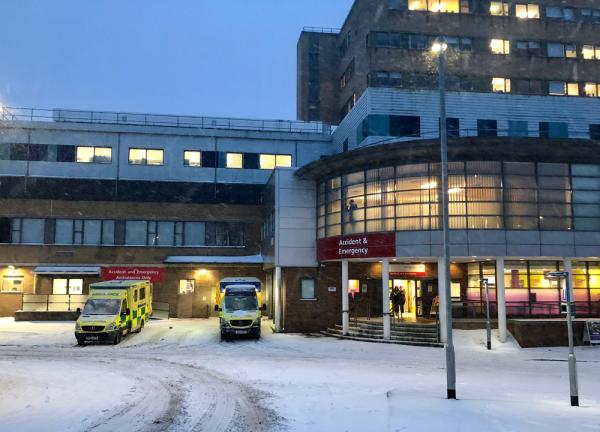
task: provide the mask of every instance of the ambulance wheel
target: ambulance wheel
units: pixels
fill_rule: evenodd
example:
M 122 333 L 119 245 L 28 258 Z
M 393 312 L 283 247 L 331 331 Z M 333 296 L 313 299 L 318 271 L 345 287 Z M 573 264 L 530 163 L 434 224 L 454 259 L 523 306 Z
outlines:
M 85 346 L 85 339 L 83 338 L 77 338 L 77 345 L 80 346 Z
M 118 331 L 115 335 L 113 341 L 113 345 L 118 345 L 121 341 L 121 331 Z
M 140 333 L 142 329 L 143 329 L 145 324 L 143 319 L 140 324 L 140 327 L 133 333 Z
M 255 333 L 254 337 L 256 340 L 260 340 L 261 336 L 261 331 L 259 328 Z
M 220 333 L 220 338 L 221 342 L 226 341 L 228 341 L 230 339 L 228 335 L 223 332 Z

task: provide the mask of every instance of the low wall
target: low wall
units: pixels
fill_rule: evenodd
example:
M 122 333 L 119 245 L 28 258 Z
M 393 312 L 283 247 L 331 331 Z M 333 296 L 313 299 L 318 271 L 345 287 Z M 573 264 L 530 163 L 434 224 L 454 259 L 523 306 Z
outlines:
M 508 320 L 508 328 L 510 332 L 522 348 L 540 347 L 568 346 L 568 333 L 566 319 L 564 320 Z M 574 343 L 577 347 L 583 344 L 583 337 L 585 325 L 585 320 L 575 320 L 573 324 Z
M 0 317 L 10 317 L 14 316 L 16 310 L 21 309 L 22 303 L 22 293 L 0 293 Z
M 15 321 L 76 321 L 80 314 L 77 312 L 38 312 L 22 311 L 18 311 L 14 313 Z
M 486 319 L 477 319 L 455 318 L 452 325 L 453 329 L 468 330 L 486 329 Z M 491 329 L 497 329 L 498 325 L 497 320 L 493 319 L 491 322 Z

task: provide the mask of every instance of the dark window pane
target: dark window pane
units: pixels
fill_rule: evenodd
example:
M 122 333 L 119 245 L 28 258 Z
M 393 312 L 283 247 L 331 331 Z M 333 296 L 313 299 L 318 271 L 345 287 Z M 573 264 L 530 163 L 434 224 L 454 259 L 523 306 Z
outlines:
M 10 218 L 0 218 L 0 243 L 6 244 L 7 243 L 11 243 L 11 222 Z
M 447 126 L 447 136 L 450 137 L 459 137 L 460 135 L 460 123 L 458 118 L 447 118 L 446 124 Z
M 259 154 L 255 153 L 244 153 L 243 156 L 243 165 L 244 169 L 260 169 Z
M 478 136 L 483 137 L 493 137 L 497 136 L 497 120 L 477 120 Z
M 29 160 L 32 161 L 42 161 L 47 160 L 48 152 L 48 146 L 44 145 L 30 145 L 29 148 Z
M 590 132 L 590 138 L 594 140 L 600 140 L 600 124 L 592 124 L 589 126 Z
M 209 167 L 213 168 L 217 166 L 217 153 L 213 151 L 202 151 L 201 154 L 201 163 L 202 167 Z
M 11 160 L 15 160 L 26 161 L 28 158 L 28 154 L 27 145 L 25 144 L 11 144 L 10 147 L 10 158 Z
M 71 146 L 59 145 L 57 151 L 57 161 L 60 162 L 75 162 L 76 156 L 76 148 L 75 146 Z
M 396 136 L 400 137 L 411 136 L 417 137 L 420 136 L 420 117 L 416 116 L 389 116 L 389 136 Z

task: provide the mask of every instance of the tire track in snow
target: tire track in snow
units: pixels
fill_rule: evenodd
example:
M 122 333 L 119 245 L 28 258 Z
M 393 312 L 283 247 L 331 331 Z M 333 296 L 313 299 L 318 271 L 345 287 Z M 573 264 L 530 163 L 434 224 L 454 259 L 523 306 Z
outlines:
M 236 382 L 204 367 L 182 363 L 172 360 L 130 352 L 126 350 L 118 350 L 119 358 L 98 357 L 96 351 L 78 350 L 66 356 L 61 351 L 26 349 L 14 352 L 0 351 L 0 358 L 11 358 L 22 357 L 34 361 L 78 362 L 83 361 L 96 363 L 103 368 L 109 368 L 112 372 L 123 373 L 123 377 L 132 378 L 137 383 L 133 397 L 141 392 L 141 397 L 118 405 L 112 412 L 98 416 L 84 430 L 91 432 L 99 432 L 119 430 L 126 424 L 130 430 L 154 432 L 170 431 L 247 432 L 260 432 L 272 430 L 283 421 L 276 414 L 260 405 L 264 395 L 248 386 Z

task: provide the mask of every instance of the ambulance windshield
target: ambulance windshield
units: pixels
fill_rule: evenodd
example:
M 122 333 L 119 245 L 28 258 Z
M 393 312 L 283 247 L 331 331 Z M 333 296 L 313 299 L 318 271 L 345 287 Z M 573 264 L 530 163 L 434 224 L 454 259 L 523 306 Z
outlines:
M 120 309 L 121 301 L 117 299 L 88 299 L 84 307 L 83 312 L 84 315 L 117 315 Z
M 256 295 L 249 295 L 240 293 L 235 295 L 226 295 L 224 302 L 224 308 L 226 312 L 245 311 L 256 311 L 258 307 Z

